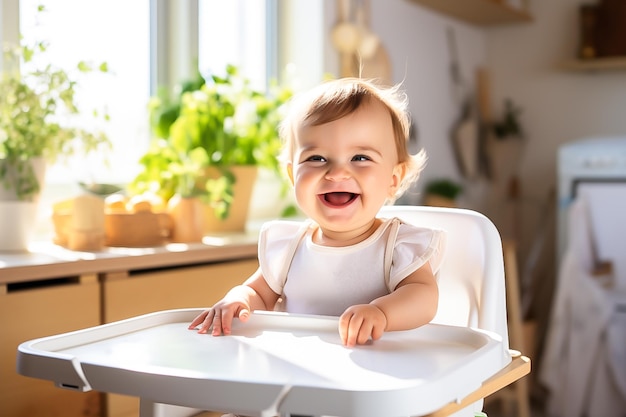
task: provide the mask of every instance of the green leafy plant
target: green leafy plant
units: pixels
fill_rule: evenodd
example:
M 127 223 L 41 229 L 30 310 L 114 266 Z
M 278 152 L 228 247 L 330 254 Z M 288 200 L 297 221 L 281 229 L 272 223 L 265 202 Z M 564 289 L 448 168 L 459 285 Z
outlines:
M 426 184 L 425 189 L 425 193 L 428 194 L 436 195 L 447 198 L 453 200 L 462 193 L 463 189 L 461 185 L 451 180 L 443 178 L 445 179 L 438 179 L 432 180 Z
M 267 92 L 258 91 L 252 88 L 249 81 L 240 74 L 236 66 L 228 65 L 224 77 L 213 75 L 205 79 L 200 74 L 182 86 L 180 95 L 173 101 L 164 92 L 150 101 L 151 128 L 155 136 L 147 152 L 140 159 L 141 171 L 129 186 L 131 192 L 138 193 L 149 191 L 157 193 L 167 200 L 177 193 L 185 197 L 199 197 L 212 206 L 218 218 L 227 218 L 233 198 L 233 185 L 237 180 L 228 167 L 239 165 L 253 165 L 278 171 L 279 165 L 277 156 L 280 151 L 281 145 L 277 130 L 282 114 L 283 106 L 293 94 L 290 89 L 273 82 Z M 215 167 L 222 174 L 217 178 L 207 178 L 207 167 Z
M 111 146 L 108 137 L 103 133 L 72 126 L 72 121 L 80 112 L 75 102 L 77 82 L 70 72 L 55 67 L 49 63 L 28 66 L 34 68 L 24 72 L 19 71 L 20 64 L 42 63 L 48 45 L 43 42 L 38 42 L 33 45 L 4 46 L 3 50 L 7 69 L 0 80 L 0 179 L 5 189 L 14 191 L 19 200 L 30 201 L 39 191 L 41 187 L 33 171 L 30 161 L 35 158 L 42 158 L 49 163 L 54 163 L 63 158 L 79 153 L 85 153 Z M 76 67 L 76 73 L 85 73 L 96 70 L 103 72 L 109 71 L 105 62 L 95 69 L 86 62 L 79 62 Z M 108 119 L 108 115 L 102 114 L 103 119 Z

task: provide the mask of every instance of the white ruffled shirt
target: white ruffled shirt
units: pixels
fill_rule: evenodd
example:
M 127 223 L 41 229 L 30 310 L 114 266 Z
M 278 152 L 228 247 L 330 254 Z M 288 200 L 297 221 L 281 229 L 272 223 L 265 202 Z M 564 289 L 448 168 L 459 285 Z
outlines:
M 407 224 L 396 218 L 384 219 L 380 227 L 365 240 L 354 245 L 345 247 L 326 247 L 314 243 L 311 236 L 318 226 L 313 223 L 277 220 L 266 223 L 261 230 L 259 240 L 259 261 L 263 276 L 272 290 L 281 295 L 282 301 L 276 309 L 293 313 L 339 316 L 350 306 L 357 304 L 366 304 L 379 297 L 391 293 L 402 280 L 428 262 L 435 274 L 441 265 L 445 244 L 445 231 L 423 228 Z M 387 244 L 393 245 L 393 251 L 385 262 Z M 390 270 L 385 271 L 386 264 Z

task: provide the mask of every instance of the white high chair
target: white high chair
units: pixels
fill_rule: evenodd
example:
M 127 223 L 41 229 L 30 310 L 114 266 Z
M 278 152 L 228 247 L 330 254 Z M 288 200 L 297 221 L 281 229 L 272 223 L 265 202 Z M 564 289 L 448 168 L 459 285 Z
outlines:
M 397 217 L 410 224 L 420 226 L 445 230 L 447 237 L 445 257 L 438 274 L 439 300 L 438 312 L 432 323 L 471 327 L 496 333 L 502 337 L 502 354 L 506 361 L 510 359 L 507 319 L 506 290 L 502 243 L 500 235 L 494 224 L 485 216 L 475 211 L 464 209 L 421 206 L 397 206 L 384 206 L 380 213 L 381 217 Z M 454 415 L 471 415 L 482 408 L 482 398 L 476 398 L 479 402 Z M 523 358 L 521 365 L 530 369 L 530 364 L 527 358 Z
M 388 206 L 381 211 L 381 217 L 396 216 L 408 223 L 446 230 L 447 249 L 438 277 L 440 292 L 439 310 L 432 323 L 411 331 L 387 333 L 371 346 L 346 350 L 338 339 L 336 317 L 290 315 L 270 312 L 253 314 L 248 322 L 233 324 L 233 336 L 216 338 L 187 330 L 188 323 L 203 309 L 163 311 L 60 335 L 23 342 L 18 349 L 18 374 L 55 381 L 58 386 L 79 391 L 96 390 L 141 397 L 141 417 L 185 416 L 179 406 L 195 409 L 227 410 L 244 414 L 257 410 L 260 417 L 306 414 L 364 417 L 415 415 L 434 417 L 453 416 L 472 416 L 482 408 L 482 399 L 530 372 L 530 360 L 521 356 L 513 357 L 509 350 L 502 245 L 496 227 L 484 216 L 471 210 L 409 206 Z

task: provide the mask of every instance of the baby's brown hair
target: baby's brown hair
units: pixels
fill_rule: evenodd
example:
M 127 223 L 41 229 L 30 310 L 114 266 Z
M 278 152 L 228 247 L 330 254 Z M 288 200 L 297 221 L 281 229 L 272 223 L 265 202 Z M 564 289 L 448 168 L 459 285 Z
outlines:
M 405 174 L 395 194 L 394 200 L 400 197 L 418 178 L 425 165 L 427 155 L 423 149 L 414 155 L 409 154 L 408 143 L 411 120 L 408 111 L 408 100 L 406 94 L 400 90 L 399 84 L 392 87 L 383 87 L 370 80 L 349 77 L 328 81 L 323 83 L 309 91 L 296 97 L 292 100 L 289 113 L 282 122 L 279 130 L 283 145 L 282 162 L 292 162 L 294 146 L 298 129 L 304 126 L 313 126 L 325 124 L 344 117 L 354 112 L 364 104 L 373 100 L 380 102 L 388 110 L 391 117 L 398 160 L 405 168 Z

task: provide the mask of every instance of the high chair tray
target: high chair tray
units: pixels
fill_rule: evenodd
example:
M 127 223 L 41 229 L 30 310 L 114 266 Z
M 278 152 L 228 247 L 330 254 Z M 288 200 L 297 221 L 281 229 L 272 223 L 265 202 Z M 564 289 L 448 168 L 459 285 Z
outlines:
M 465 397 L 511 361 L 510 355 L 503 354 L 501 338 L 494 334 L 468 328 L 430 324 L 411 331 L 389 332 L 376 342 L 352 348 L 342 346 L 337 330 L 338 318 L 257 312 L 245 324 L 235 320 L 232 336 L 214 337 L 186 328 L 201 309 L 184 309 L 163 311 L 73 332 L 24 342 L 18 347 L 17 370 L 22 375 L 54 381 L 59 387 L 82 391 L 92 390 L 136 396 L 152 402 L 180 405 L 205 410 L 226 411 L 250 415 L 328 415 L 350 417 L 373 417 L 427 414 Z

